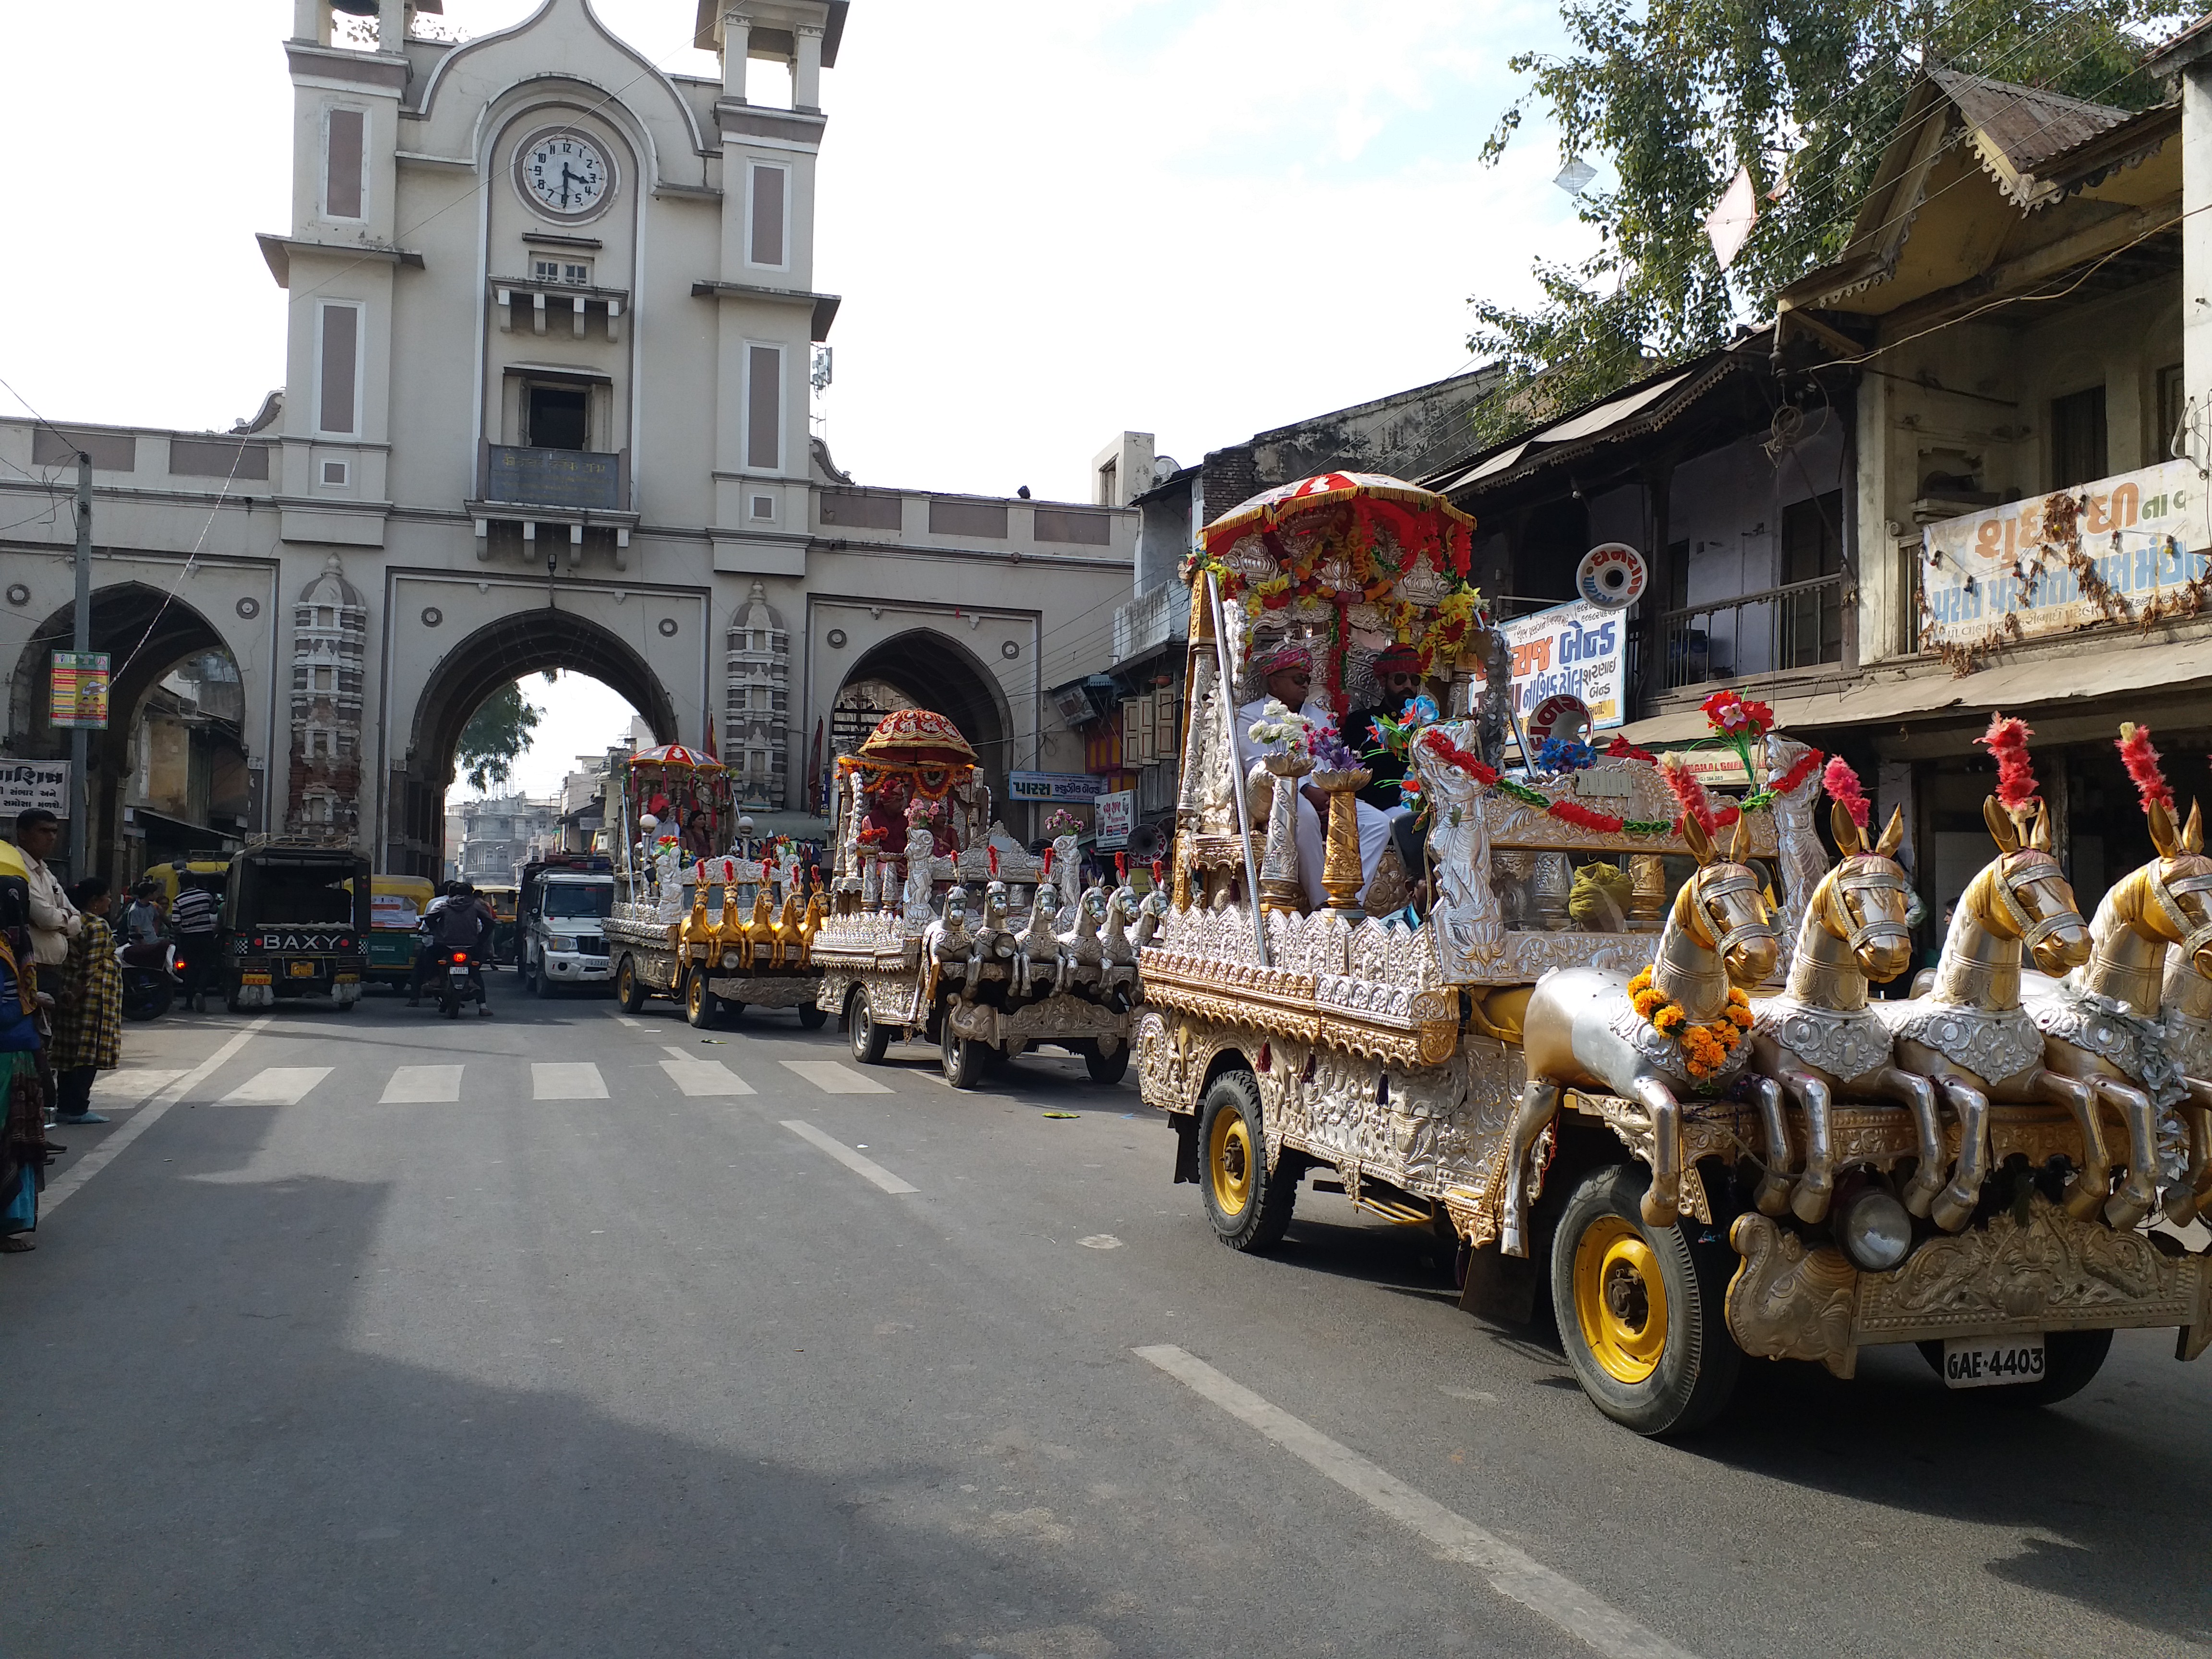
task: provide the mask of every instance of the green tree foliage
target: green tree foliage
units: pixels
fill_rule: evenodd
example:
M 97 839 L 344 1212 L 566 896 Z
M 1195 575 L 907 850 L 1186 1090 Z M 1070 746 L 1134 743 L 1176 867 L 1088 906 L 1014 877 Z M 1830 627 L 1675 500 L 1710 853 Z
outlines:
M 1565 56 L 1523 52 L 1510 64 L 1529 83 L 1485 144 L 1484 159 L 1496 161 L 1534 105 L 1559 131 L 1561 155 L 1609 163 L 1614 179 L 1577 198 L 1578 216 L 1600 234 L 1597 252 L 1577 263 L 1536 259 L 1541 302 L 1524 311 L 1476 298 L 1469 350 L 1503 362 L 1508 380 L 1476 415 L 1479 437 L 1489 441 L 1724 341 L 1739 319 L 1771 316 L 1775 292 L 1838 252 L 1921 65 L 1946 67 L 2136 109 L 2158 100 L 2161 90 L 2139 67 L 2146 42 L 2178 19 L 2149 0 L 1957 0 L 1947 6 L 1883 0 L 1561 0 L 1571 49 Z M 1729 271 L 1719 270 L 1703 222 L 1740 166 L 1747 167 L 1759 195 L 1759 222 Z
M 520 684 L 511 683 L 500 688 L 472 715 L 461 733 L 456 763 L 456 773 L 480 792 L 489 791 L 494 784 L 505 785 L 512 776 L 514 762 L 531 746 L 531 734 L 540 721 L 540 711 L 524 696 Z

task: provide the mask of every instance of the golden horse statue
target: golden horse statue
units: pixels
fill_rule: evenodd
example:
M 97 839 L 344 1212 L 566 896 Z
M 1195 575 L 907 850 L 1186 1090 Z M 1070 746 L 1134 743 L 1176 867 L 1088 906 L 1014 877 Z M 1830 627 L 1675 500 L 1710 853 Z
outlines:
M 1891 981 L 1910 964 L 1905 878 L 1893 856 L 1905 835 L 1900 808 L 1870 848 L 1851 806 L 1863 805 L 1855 775 L 1838 759 L 1830 763 L 1831 824 L 1843 859 L 1815 886 L 1804 916 L 1784 993 L 1755 1005 L 1753 1041 L 1757 1069 L 1780 1085 L 1802 1109 L 1805 1124 L 1805 1164 L 1787 1204 L 1803 1222 L 1815 1224 L 1826 1217 L 1835 1188 L 1832 1108 L 1833 1100 L 1881 1099 L 1900 1103 L 1914 1118 L 1920 1165 L 1901 1197 L 1908 1211 L 1956 1232 L 1970 1220 L 1974 1205 L 1942 1199 L 1948 1163 L 1935 1086 L 1926 1079 L 1897 1066 L 1888 1029 L 1869 1006 L 1869 984 Z M 1759 1206 L 1771 1215 L 1783 1211 L 1763 1184 Z
M 2183 1225 L 2195 1215 L 2212 1152 L 2206 1105 L 2212 1103 L 2212 1084 L 2191 1082 L 2173 1054 L 2161 1001 L 2173 975 L 2212 980 L 2212 859 L 2204 856 L 2203 813 L 2193 805 L 2185 826 L 2176 827 L 2147 730 L 2122 726 L 2123 756 L 2135 744 L 2148 760 L 2143 805 L 2156 857 L 2113 884 L 2100 901 L 2092 922 L 2089 959 L 2059 983 L 2031 981 L 2023 988 L 2045 1041 L 2045 1064 L 2057 1073 L 2087 1083 L 2128 1127 L 2130 1152 L 2121 1191 L 2106 1210 L 2114 1226 L 2131 1226 L 2158 1203 L 2160 1117 L 2175 1111 L 2188 1127 L 2191 1152 L 2187 1176 L 2169 1183 L 2163 1213 L 2167 1222 Z M 2084 1164 L 2100 1170 L 2110 1168 L 2110 1153 L 2085 1134 Z M 2185 1006 L 2197 1000 L 2185 979 L 2177 989 Z
M 2087 959 L 2091 939 L 2051 848 L 2048 807 L 2037 800 L 2007 808 L 1994 795 L 1985 800 L 1984 815 L 2000 854 L 1971 881 L 1960 899 L 1927 996 L 1871 1005 L 1891 1034 L 1899 1066 L 1930 1079 L 1959 1120 L 1960 1141 L 1955 1172 L 1938 1201 L 1938 1218 L 1973 1211 L 1989 1171 L 1991 1103 L 2065 1104 L 2074 1114 L 2094 1157 L 2064 1197 L 2069 1212 L 2083 1220 L 2094 1215 L 2109 1189 L 2110 1167 L 2094 1164 L 2094 1149 L 2101 1146 L 2095 1093 L 2090 1085 L 2046 1066 L 2042 1035 L 2021 1004 L 2021 963 L 2024 951 L 2048 975 L 2060 975 Z
M 1677 1221 L 1681 1183 L 1680 1097 L 1719 1091 L 1745 1072 L 1753 1048 L 1743 1036 L 1742 990 L 1763 981 L 1775 968 L 1778 945 L 1759 877 L 1748 866 L 1748 827 L 1740 817 L 1728 855 L 1722 858 L 1695 813 L 1686 811 L 1681 833 L 1699 866 L 1677 891 L 1658 940 L 1651 969 L 1633 981 L 1609 969 L 1570 968 L 1547 973 L 1533 989 L 1522 1021 L 1527 1080 L 1512 1128 L 1499 1242 L 1504 1255 L 1526 1256 L 1527 1173 L 1531 1149 L 1556 1112 L 1563 1087 L 1613 1094 L 1640 1103 L 1652 1127 L 1651 1180 L 1640 1206 L 1647 1224 L 1667 1227 Z M 1650 1018 L 1637 1005 L 1656 997 Z

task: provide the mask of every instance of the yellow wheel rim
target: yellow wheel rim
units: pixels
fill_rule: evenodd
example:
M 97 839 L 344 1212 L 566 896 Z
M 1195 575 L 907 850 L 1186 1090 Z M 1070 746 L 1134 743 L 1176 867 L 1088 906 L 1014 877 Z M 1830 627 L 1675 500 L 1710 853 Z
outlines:
M 1223 1111 L 1216 1115 L 1209 1139 L 1208 1165 L 1216 1206 L 1224 1215 L 1240 1216 L 1249 1199 L 1253 1178 L 1253 1150 L 1249 1131 L 1240 1113 Z
M 704 973 L 702 969 L 695 971 L 687 992 L 687 1010 L 696 1018 L 704 1006 Z
M 1656 1369 L 1665 1349 L 1668 1331 L 1668 1306 L 1656 1256 L 1642 1234 L 1625 1217 L 1601 1217 L 1584 1231 L 1576 1246 L 1573 1285 L 1577 1316 L 1584 1341 L 1601 1368 L 1617 1381 L 1632 1385 L 1648 1380 Z

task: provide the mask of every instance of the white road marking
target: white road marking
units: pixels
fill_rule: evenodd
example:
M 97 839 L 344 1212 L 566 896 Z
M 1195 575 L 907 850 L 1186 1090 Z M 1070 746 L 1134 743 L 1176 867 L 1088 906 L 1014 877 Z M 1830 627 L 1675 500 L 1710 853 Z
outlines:
M 459 1101 L 464 1065 L 403 1066 L 395 1069 L 378 1103 L 383 1104 L 448 1103 Z
M 1106 1250 L 1121 1248 L 1122 1241 L 1109 1234 L 1100 1234 L 1080 1238 L 1076 1242 L 1083 1247 L 1101 1250 Z
M 688 1097 L 751 1096 L 757 1090 L 719 1061 L 696 1060 L 688 1057 L 662 1060 L 659 1064 L 672 1083 Z
M 267 1067 L 223 1097 L 223 1104 L 296 1104 L 331 1073 L 332 1066 L 306 1066 L 302 1067 Z
M 236 1054 L 252 1037 L 270 1024 L 271 1017 L 263 1016 L 231 1036 L 214 1054 L 161 1090 L 151 1100 L 52 1180 L 39 1200 L 42 1218 L 72 1195 L 177 1103 Z
M 129 1068 L 98 1075 L 92 1091 L 94 1104 L 119 1107 L 132 1107 L 185 1074 L 181 1069 L 151 1069 Z
M 618 1024 L 634 1030 L 641 1030 L 646 1029 L 643 1022 L 625 1015 L 617 1014 L 614 1016 Z
M 1687 1652 L 1630 1619 L 1593 1594 L 1267 1401 L 1176 1346 L 1165 1345 L 1135 1348 L 1135 1353 L 1261 1433 L 1382 1513 L 1419 1534 L 1447 1559 L 1477 1568 L 1499 1594 L 1528 1608 L 1610 1659 L 1692 1659 Z
M 609 1098 L 605 1083 L 597 1066 L 590 1062 L 556 1063 L 532 1062 L 533 1098 L 539 1100 L 601 1099 Z
M 815 1060 L 782 1060 L 781 1065 L 823 1091 L 832 1094 L 858 1094 L 892 1092 L 887 1086 L 839 1062 Z
M 781 1126 L 825 1152 L 889 1194 L 913 1194 L 921 1190 L 804 1121 L 782 1121 Z

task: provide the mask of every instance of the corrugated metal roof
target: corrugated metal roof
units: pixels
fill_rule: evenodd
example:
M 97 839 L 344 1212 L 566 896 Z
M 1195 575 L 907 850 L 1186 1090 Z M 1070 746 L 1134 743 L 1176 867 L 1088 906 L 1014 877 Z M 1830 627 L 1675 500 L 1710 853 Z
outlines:
M 2130 111 L 1948 70 L 1930 70 L 1929 75 L 1957 106 L 1969 125 L 2020 175 L 2037 172 L 2041 163 L 2127 119 Z

